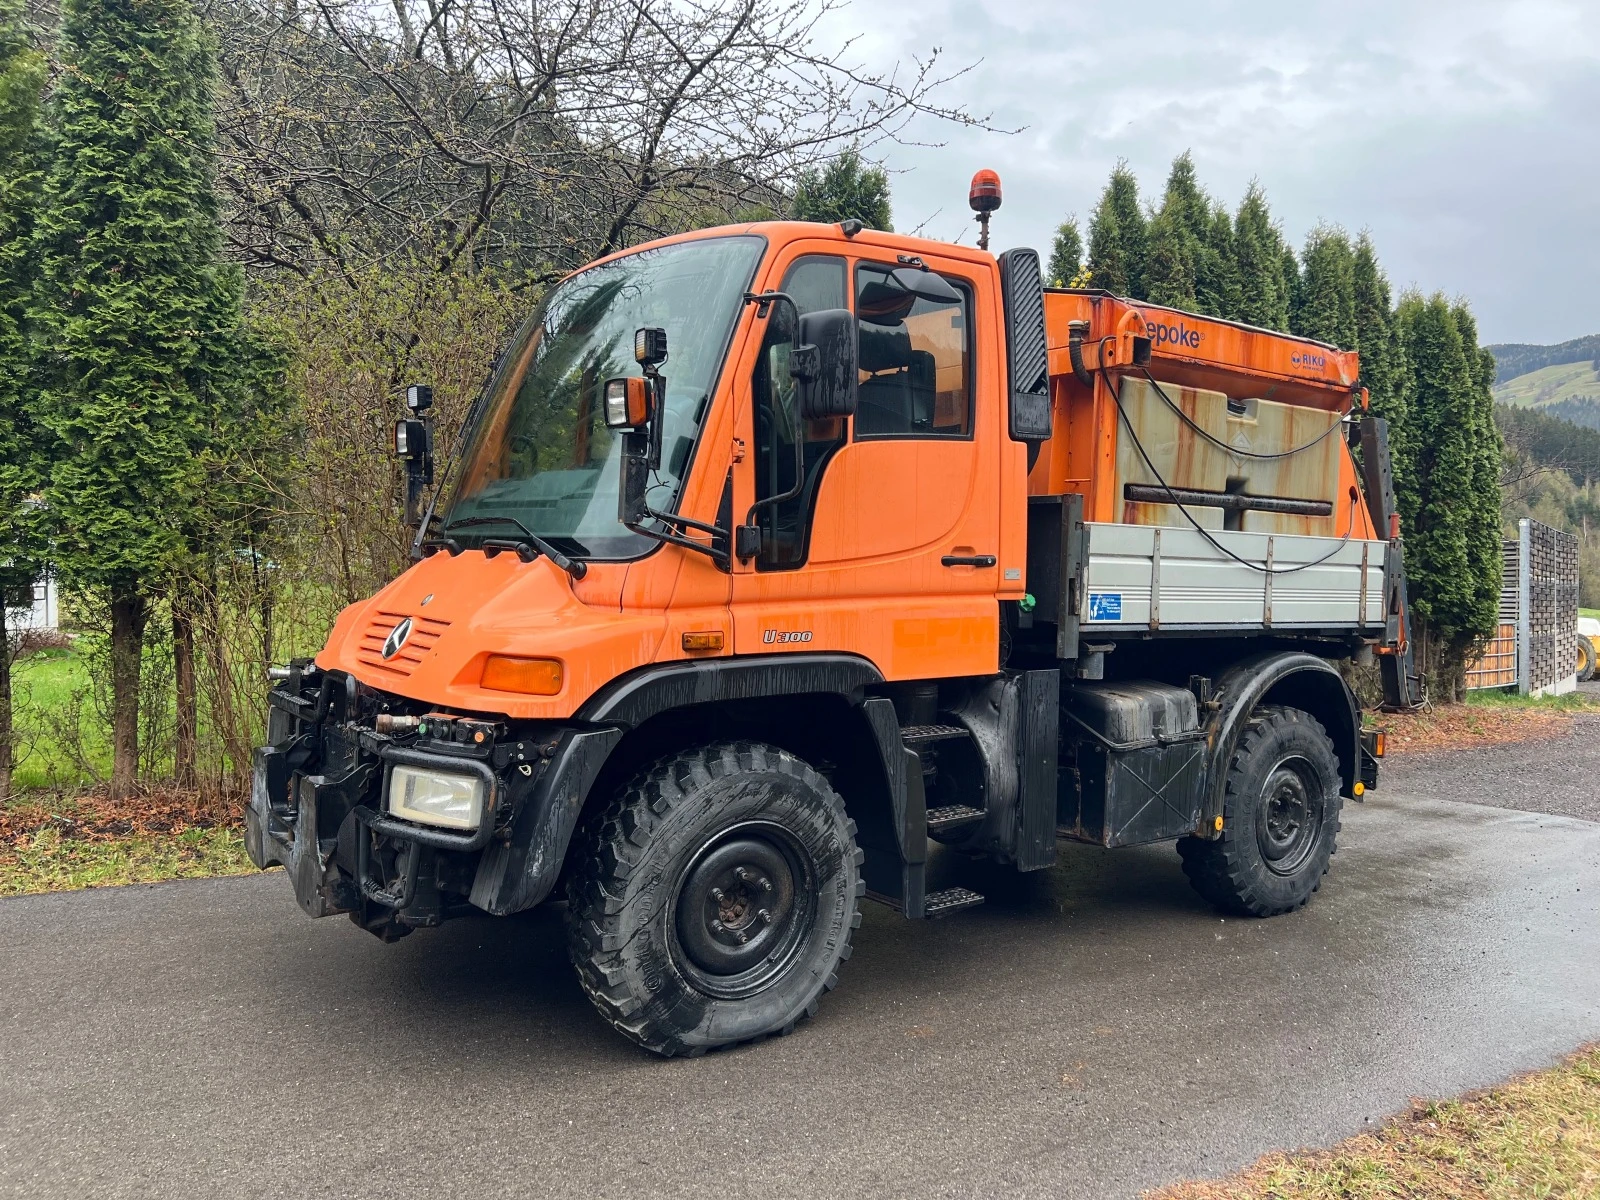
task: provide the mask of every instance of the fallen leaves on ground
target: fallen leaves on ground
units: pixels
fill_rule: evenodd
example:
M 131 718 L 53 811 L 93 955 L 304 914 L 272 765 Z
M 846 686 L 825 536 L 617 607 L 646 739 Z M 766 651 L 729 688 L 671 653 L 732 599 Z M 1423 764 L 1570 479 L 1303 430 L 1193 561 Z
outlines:
M 1420 1101 L 1373 1133 L 1358 1135 L 1330 1149 L 1270 1154 L 1234 1177 L 1218 1181 L 1182 1183 L 1145 1194 L 1147 1200 L 1506 1200 L 1541 1197 L 1591 1198 L 1600 1195 L 1600 1046 L 1589 1046 L 1555 1069 L 1529 1074 L 1504 1085 L 1445 1102 Z
M 1415 713 L 1375 713 L 1372 724 L 1387 731 L 1387 755 L 1456 749 L 1567 736 L 1572 732 L 1574 718 L 1571 711 L 1549 708 L 1506 706 L 1502 707 L 1479 704 L 1449 704 L 1429 707 Z
M 241 809 L 235 802 L 170 790 L 113 802 L 102 794 L 26 797 L 0 807 L 0 896 L 87 887 L 235 874 L 254 870 L 243 850 Z

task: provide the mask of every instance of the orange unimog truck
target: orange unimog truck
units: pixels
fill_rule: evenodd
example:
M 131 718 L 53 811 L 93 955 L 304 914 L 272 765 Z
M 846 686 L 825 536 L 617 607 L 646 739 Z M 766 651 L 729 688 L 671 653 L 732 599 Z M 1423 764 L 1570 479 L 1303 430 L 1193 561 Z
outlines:
M 601 1014 L 626 1037 L 660 1054 L 687 1054 L 791 1030 L 835 984 L 865 897 L 919 919 L 980 903 L 965 887 L 929 888 L 930 843 L 1029 872 L 1052 866 L 1061 837 L 1115 847 L 1175 839 L 1188 878 L 1222 911 L 1268 917 L 1304 906 L 1328 870 L 1343 800 L 1375 785 L 1380 751 L 1339 664 L 1378 656 L 1389 704 L 1412 701 L 1403 568 L 1383 422 L 1367 414 L 1355 354 L 1330 346 L 1086 290 L 1045 290 L 1033 250 L 988 251 L 841 225 L 777 222 L 713 229 L 651 243 L 593 264 L 553 287 L 504 352 L 417 527 L 415 565 L 372 598 L 344 610 L 320 655 L 275 671 L 268 745 L 258 750 L 246 841 L 257 865 L 284 864 L 309 915 L 342 913 L 386 941 L 465 913 L 510 914 L 563 898 L 577 975 Z M 427 389 L 415 388 L 396 436 L 416 501 L 433 473 Z

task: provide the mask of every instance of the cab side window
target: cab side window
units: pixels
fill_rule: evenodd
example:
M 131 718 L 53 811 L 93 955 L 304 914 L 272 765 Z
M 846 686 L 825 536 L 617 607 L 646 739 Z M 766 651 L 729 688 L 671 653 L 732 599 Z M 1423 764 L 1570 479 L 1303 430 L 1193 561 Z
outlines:
M 868 438 L 971 438 L 973 357 L 971 338 L 972 291 L 958 280 L 948 280 L 962 296 L 959 302 L 939 302 L 916 297 L 893 284 L 891 266 L 861 262 L 856 269 L 856 310 L 859 321 L 860 389 L 854 430 L 857 440 Z
M 756 561 L 757 570 L 795 569 L 805 563 L 816 493 L 828 460 L 846 438 L 845 420 L 804 421 L 800 418 L 797 385 L 789 370 L 790 354 L 798 333 L 787 305 L 776 305 L 768 318 L 765 338 L 752 381 L 755 433 L 755 494 L 758 503 L 774 497 L 788 497 L 757 509 L 756 522 L 762 532 L 762 550 Z M 781 289 L 790 295 L 801 313 L 847 307 L 847 265 L 841 257 L 816 255 L 799 258 L 786 273 Z M 798 488 L 796 442 L 800 442 Z

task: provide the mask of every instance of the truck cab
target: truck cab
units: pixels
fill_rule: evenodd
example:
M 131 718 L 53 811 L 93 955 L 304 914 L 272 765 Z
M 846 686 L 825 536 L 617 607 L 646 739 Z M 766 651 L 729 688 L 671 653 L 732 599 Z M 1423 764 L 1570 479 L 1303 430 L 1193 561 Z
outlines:
M 928 888 L 930 843 L 1030 871 L 1052 866 L 1061 836 L 1112 847 L 1174 838 L 1197 889 L 1225 910 L 1267 916 L 1304 905 L 1326 871 L 1341 802 L 1376 784 L 1377 761 L 1339 662 L 1373 657 L 1397 699 L 1408 693 L 1403 569 L 1381 422 L 1365 415 L 1353 353 L 1097 293 L 1044 290 L 1033 251 L 989 252 L 842 225 L 776 222 L 708 230 L 645 245 L 588 266 L 555 286 L 514 336 L 474 409 L 417 531 L 415 564 L 382 591 L 342 612 L 321 654 L 279 670 L 247 818 L 247 846 L 257 865 L 284 864 L 309 915 L 345 914 L 386 941 L 473 910 L 502 916 L 563 898 L 578 977 L 604 1017 L 629 1039 L 666 1055 L 788 1032 L 836 981 L 865 897 L 921 919 L 982 902 L 967 888 Z

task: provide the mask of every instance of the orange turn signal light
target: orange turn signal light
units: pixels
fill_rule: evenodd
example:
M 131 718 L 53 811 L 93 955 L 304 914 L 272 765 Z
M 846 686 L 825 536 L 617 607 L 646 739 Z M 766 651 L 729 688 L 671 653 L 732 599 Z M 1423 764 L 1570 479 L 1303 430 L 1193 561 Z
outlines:
M 710 631 L 686 632 L 682 635 L 682 647 L 685 652 L 720 652 L 724 646 L 724 634 L 722 630 Z
M 486 661 L 481 680 L 481 686 L 487 689 L 535 695 L 553 696 L 560 692 L 563 684 L 563 669 L 560 660 L 539 658 L 521 658 L 491 654 Z
M 1375 736 L 1373 753 L 1376 758 L 1384 758 L 1386 749 L 1386 731 L 1377 731 Z

